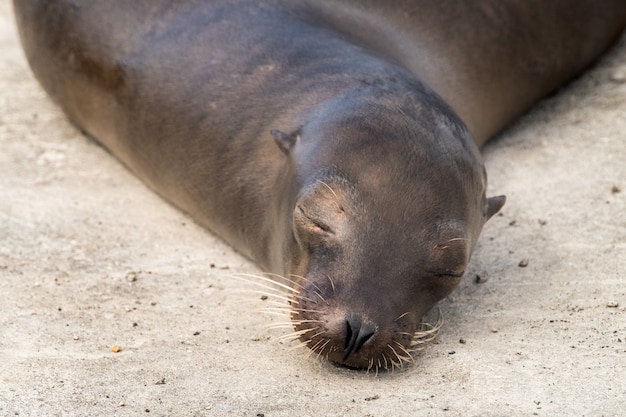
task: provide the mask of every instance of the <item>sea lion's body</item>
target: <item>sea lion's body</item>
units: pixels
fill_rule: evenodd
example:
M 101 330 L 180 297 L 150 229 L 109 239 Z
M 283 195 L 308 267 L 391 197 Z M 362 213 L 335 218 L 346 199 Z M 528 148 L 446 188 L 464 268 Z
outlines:
M 484 222 L 503 205 L 503 198 L 485 199 L 486 177 L 477 147 L 539 99 L 586 67 L 615 40 L 626 23 L 626 5 L 621 1 L 541 1 L 301 1 L 47 0 L 15 0 L 16 16 L 26 54 L 38 79 L 76 125 L 94 137 L 154 189 L 258 263 L 265 271 L 292 277 L 297 293 L 292 300 L 294 324 L 309 346 L 335 362 L 357 367 L 389 367 L 406 359 L 423 314 L 458 284 Z

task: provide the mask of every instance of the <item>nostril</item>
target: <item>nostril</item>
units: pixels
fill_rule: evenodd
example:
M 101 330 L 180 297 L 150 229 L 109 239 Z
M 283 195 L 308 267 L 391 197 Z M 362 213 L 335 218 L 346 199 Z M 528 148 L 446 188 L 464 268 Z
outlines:
M 346 335 L 344 347 L 344 361 L 350 355 L 359 351 L 366 342 L 372 338 L 376 330 L 375 326 L 369 323 L 363 323 L 361 319 L 357 316 L 350 316 L 346 321 Z

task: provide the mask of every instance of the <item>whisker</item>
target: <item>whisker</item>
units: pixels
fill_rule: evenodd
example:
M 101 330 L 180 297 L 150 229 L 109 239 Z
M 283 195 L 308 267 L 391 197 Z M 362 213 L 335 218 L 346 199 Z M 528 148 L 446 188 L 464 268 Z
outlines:
M 255 290 L 260 291 L 262 290 L 265 294 L 275 296 L 273 295 L 280 296 L 294 296 L 300 293 L 296 291 L 292 291 L 288 292 L 282 288 L 276 287 L 268 282 L 256 282 L 248 281 L 246 282 L 255 286 L 249 290 L 253 291 Z
M 273 303 L 275 304 L 270 304 L 259 306 L 259 307 L 261 311 L 265 310 L 272 311 L 281 311 L 290 312 L 294 309 L 288 305 L 287 305 L 280 303 Z
M 325 304 L 329 304 L 328 303 L 318 291 L 315 291 L 314 294 L 318 296 Z
M 285 337 L 279 340 L 277 339 L 273 339 L 269 342 L 275 343 L 282 344 L 290 344 L 295 341 L 300 339 L 299 338 L 298 336 L 292 335 L 290 333 L 289 337 Z M 291 346 L 287 349 L 292 350 L 296 347 Z
M 415 364 L 415 360 L 411 354 L 409 350 L 408 350 L 400 343 L 396 341 L 395 343 L 396 343 L 398 347 L 404 354 L 402 357 L 402 358 L 405 362 L 409 362 L 413 364 Z
M 469 239 L 465 238 L 457 237 L 458 238 L 453 238 L 441 243 L 436 243 L 433 248 L 446 249 L 450 247 L 447 245 L 446 244 L 450 242 L 457 241 L 466 241 Z
M 324 313 L 320 310 L 306 309 L 295 308 L 291 308 L 290 311 L 300 313 L 300 312 L 311 313 L 321 314 Z
M 314 282 L 310 279 L 303 276 L 298 275 L 294 274 L 290 274 L 290 277 L 294 277 L 299 279 L 312 285 L 317 291 L 322 292 L 321 288 Z M 306 289 L 304 286 L 294 281 L 293 281 L 295 286 L 296 285 L 302 289 Z
M 454 241 L 465 241 L 469 240 L 466 238 L 458 237 L 456 238 L 452 238 L 445 242 L 443 243 L 446 243 Z
M 273 340 L 271 341 L 275 341 L 278 343 L 291 344 L 291 343 L 300 339 L 299 336 L 298 336 L 291 334 L 290 333 L 289 337 L 285 337 L 279 340 Z M 287 349 L 292 350 L 296 349 L 295 348 L 294 346 L 291 346 Z
M 402 314 L 398 317 L 397 318 L 395 321 L 397 321 L 401 319 L 409 314 L 408 310 L 407 312 L 406 312 Z
M 381 358 L 385 355 L 383 354 L 382 354 L 377 357 L 373 357 L 368 360 L 367 374 L 369 375 L 369 373 L 373 371 L 377 376 L 377 371 L 381 366 Z
M 281 322 L 279 323 L 275 323 L 269 324 L 262 326 L 262 329 L 266 331 L 268 330 L 279 329 L 283 329 L 287 328 L 293 330 L 293 323 L 291 322 Z
M 323 348 L 320 349 L 320 344 L 324 343 L 323 342 L 323 339 L 319 339 L 313 346 L 308 346 L 310 349 L 307 353 L 306 357 L 309 358 L 315 353 L 317 353 L 319 358 L 319 356 L 323 350 Z M 308 343 L 313 339 L 309 339 L 308 341 L 307 339 L 307 345 L 309 344 Z
M 247 293 L 265 295 L 269 297 L 284 295 L 287 293 L 283 289 L 267 286 L 263 283 L 248 281 L 241 281 L 255 286 L 252 288 L 242 288 L 238 289 L 238 291 Z
M 322 323 L 322 321 L 316 320 L 297 320 L 299 321 L 294 321 L 280 322 L 268 324 L 262 327 L 263 330 L 268 330 L 288 328 L 293 330 L 294 327 L 304 323 L 312 323 L 317 324 Z
M 263 304 L 266 306 L 274 306 L 278 308 L 292 309 L 296 309 L 288 304 L 287 305 L 284 301 L 274 300 L 269 299 L 267 300 L 263 300 Z
M 322 330 L 310 336 L 309 338 L 312 340 L 324 333 L 324 331 Z M 316 327 L 315 330 L 320 329 L 322 328 L 320 327 Z
M 299 287 L 300 289 L 304 289 L 306 288 L 294 279 L 292 278 L 297 278 L 301 280 L 307 281 L 308 280 L 304 277 L 298 275 L 292 274 L 287 275 L 289 276 L 284 276 L 279 274 L 273 273 L 269 273 L 265 273 L 270 276 L 275 277 L 272 281 L 276 281 L 276 279 L 281 280 L 279 281 L 284 281 L 291 284 L 295 287 Z
M 305 347 L 307 347 L 310 341 L 311 340 L 305 340 L 307 341 L 303 341 L 297 345 L 292 348 L 292 350 L 299 349 Z
M 277 302 L 280 300 L 281 304 L 285 306 L 285 303 L 294 302 L 296 299 L 288 296 L 283 293 L 270 293 L 263 291 L 257 290 L 253 290 L 248 293 L 257 296 L 259 295 L 266 298 L 266 300 L 260 300 L 263 301 Z
M 295 333 L 297 332 L 293 332 L 288 334 L 282 335 L 278 337 L 272 337 L 269 342 L 276 343 L 281 343 L 285 342 L 290 343 L 290 342 L 299 338 L 299 335 Z
M 235 274 L 232 274 L 232 277 L 251 284 L 269 291 L 273 297 L 280 297 L 280 289 L 288 291 L 291 295 L 292 299 L 288 300 L 290 301 L 297 299 L 313 302 L 315 301 L 302 295 L 300 290 L 280 282 L 276 280 L 262 275 L 258 275 L 242 273 Z M 304 287 L 296 282 L 277 274 L 267 273 L 265 274 L 278 277 L 281 279 L 292 283 L 296 286 L 304 289 Z M 319 289 L 316 285 L 312 283 L 315 287 Z M 281 289 L 275 288 L 277 285 Z M 267 282 L 271 285 L 266 285 Z M 268 295 L 267 293 L 262 295 Z
M 403 362 L 402 358 L 394 348 L 390 345 L 388 345 L 388 346 L 391 350 L 395 356 L 395 357 L 398 361 L 399 362 L 394 362 L 396 361 L 392 360 L 392 366 L 393 364 L 392 371 L 395 370 L 395 367 L 401 368 Z
M 336 292 L 336 290 L 334 282 L 331 276 L 329 274 L 327 277 L 329 280 L 331 284 L 331 287 L 334 295 Z
M 402 362 L 394 348 L 388 344 L 387 346 L 392 352 L 400 362 L 396 362 L 390 355 L 389 359 L 389 363 L 390 361 L 392 368 L 392 372 L 396 367 L 400 368 L 401 366 L 401 362 Z
M 294 326 L 300 325 L 306 323 L 323 323 L 323 320 L 306 319 L 304 320 L 292 320 L 291 323 L 293 323 Z
M 332 340 L 328 339 L 327 339 L 325 343 L 324 343 L 320 346 L 318 346 L 319 350 L 317 357 L 317 360 L 320 360 L 320 358 L 326 347 L 330 342 Z M 327 353 L 327 357 L 328 359 L 328 355 Z
M 307 278 L 303 276 L 296 274 L 289 274 L 285 279 L 297 286 L 303 289 L 305 288 L 304 286 L 294 279 L 295 278 L 296 278 L 302 281 L 311 283 L 310 279 Z
M 426 330 L 416 331 L 413 336 L 410 346 L 415 348 L 411 350 L 414 351 L 422 349 L 425 344 L 434 340 L 437 336 L 444 323 L 443 316 L 440 310 L 438 310 L 438 315 L 437 320 L 434 324 L 426 323 L 420 324 L 423 326 L 428 327 Z
M 276 311 L 268 310 L 262 309 L 264 310 L 259 310 L 255 312 L 260 313 L 271 315 L 274 315 L 283 317 L 288 316 L 289 312 L 281 311 Z
M 323 185 L 332 193 L 336 200 L 338 200 L 338 198 L 337 194 L 335 192 L 330 185 L 323 181 L 318 179 L 317 181 Z M 337 205 L 338 204 L 340 203 L 337 201 Z
M 231 275 L 233 278 L 238 279 L 244 282 L 253 284 L 253 285 L 276 292 L 277 290 L 274 286 L 275 285 L 289 292 L 297 294 L 299 291 L 285 284 L 276 281 L 269 278 L 258 275 L 240 273 Z M 265 283 L 274 284 L 272 285 L 266 285 Z M 263 282 L 258 282 L 259 279 Z M 251 279 L 254 278 L 254 280 Z
M 251 290 L 251 294 L 257 294 L 268 297 L 273 299 L 282 300 L 288 303 L 299 304 L 299 300 L 315 303 L 317 302 L 309 298 L 302 295 L 298 292 L 294 292 L 288 296 L 278 289 L 270 287 L 261 283 L 257 283 L 250 281 L 244 281 L 251 283 L 268 291 L 269 292 Z
M 297 339 L 301 336 L 311 331 L 315 330 L 315 328 L 309 328 L 311 329 L 307 329 L 298 331 L 294 331 L 291 333 L 277 337 L 273 340 L 279 341 L 283 341 L 287 340 L 291 341 Z

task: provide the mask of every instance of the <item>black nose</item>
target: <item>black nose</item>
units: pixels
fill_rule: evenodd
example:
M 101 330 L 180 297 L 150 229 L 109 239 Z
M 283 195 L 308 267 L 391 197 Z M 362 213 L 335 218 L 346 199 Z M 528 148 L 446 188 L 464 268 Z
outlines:
M 352 315 L 346 321 L 346 332 L 344 356 L 344 361 L 352 354 L 358 352 L 365 343 L 372 338 L 376 331 L 375 326 L 369 323 L 364 323 L 360 317 Z

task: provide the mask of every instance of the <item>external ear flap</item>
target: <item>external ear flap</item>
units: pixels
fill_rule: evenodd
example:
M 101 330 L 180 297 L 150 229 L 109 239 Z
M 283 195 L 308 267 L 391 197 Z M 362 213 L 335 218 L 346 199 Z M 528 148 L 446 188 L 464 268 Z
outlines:
M 275 129 L 270 132 L 274 138 L 276 143 L 281 150 L 287 155 L 288 155 L 296 143 L 298 139 L 298 135 L 290 135 L 283 132 Z
M 500 211 L 500 210 L 503 206 L 505 203 L 506 199 L 507 198 L 504 195 L 493 197 L 487 199 L 487 219 L 491 218 L 495 214 Z

